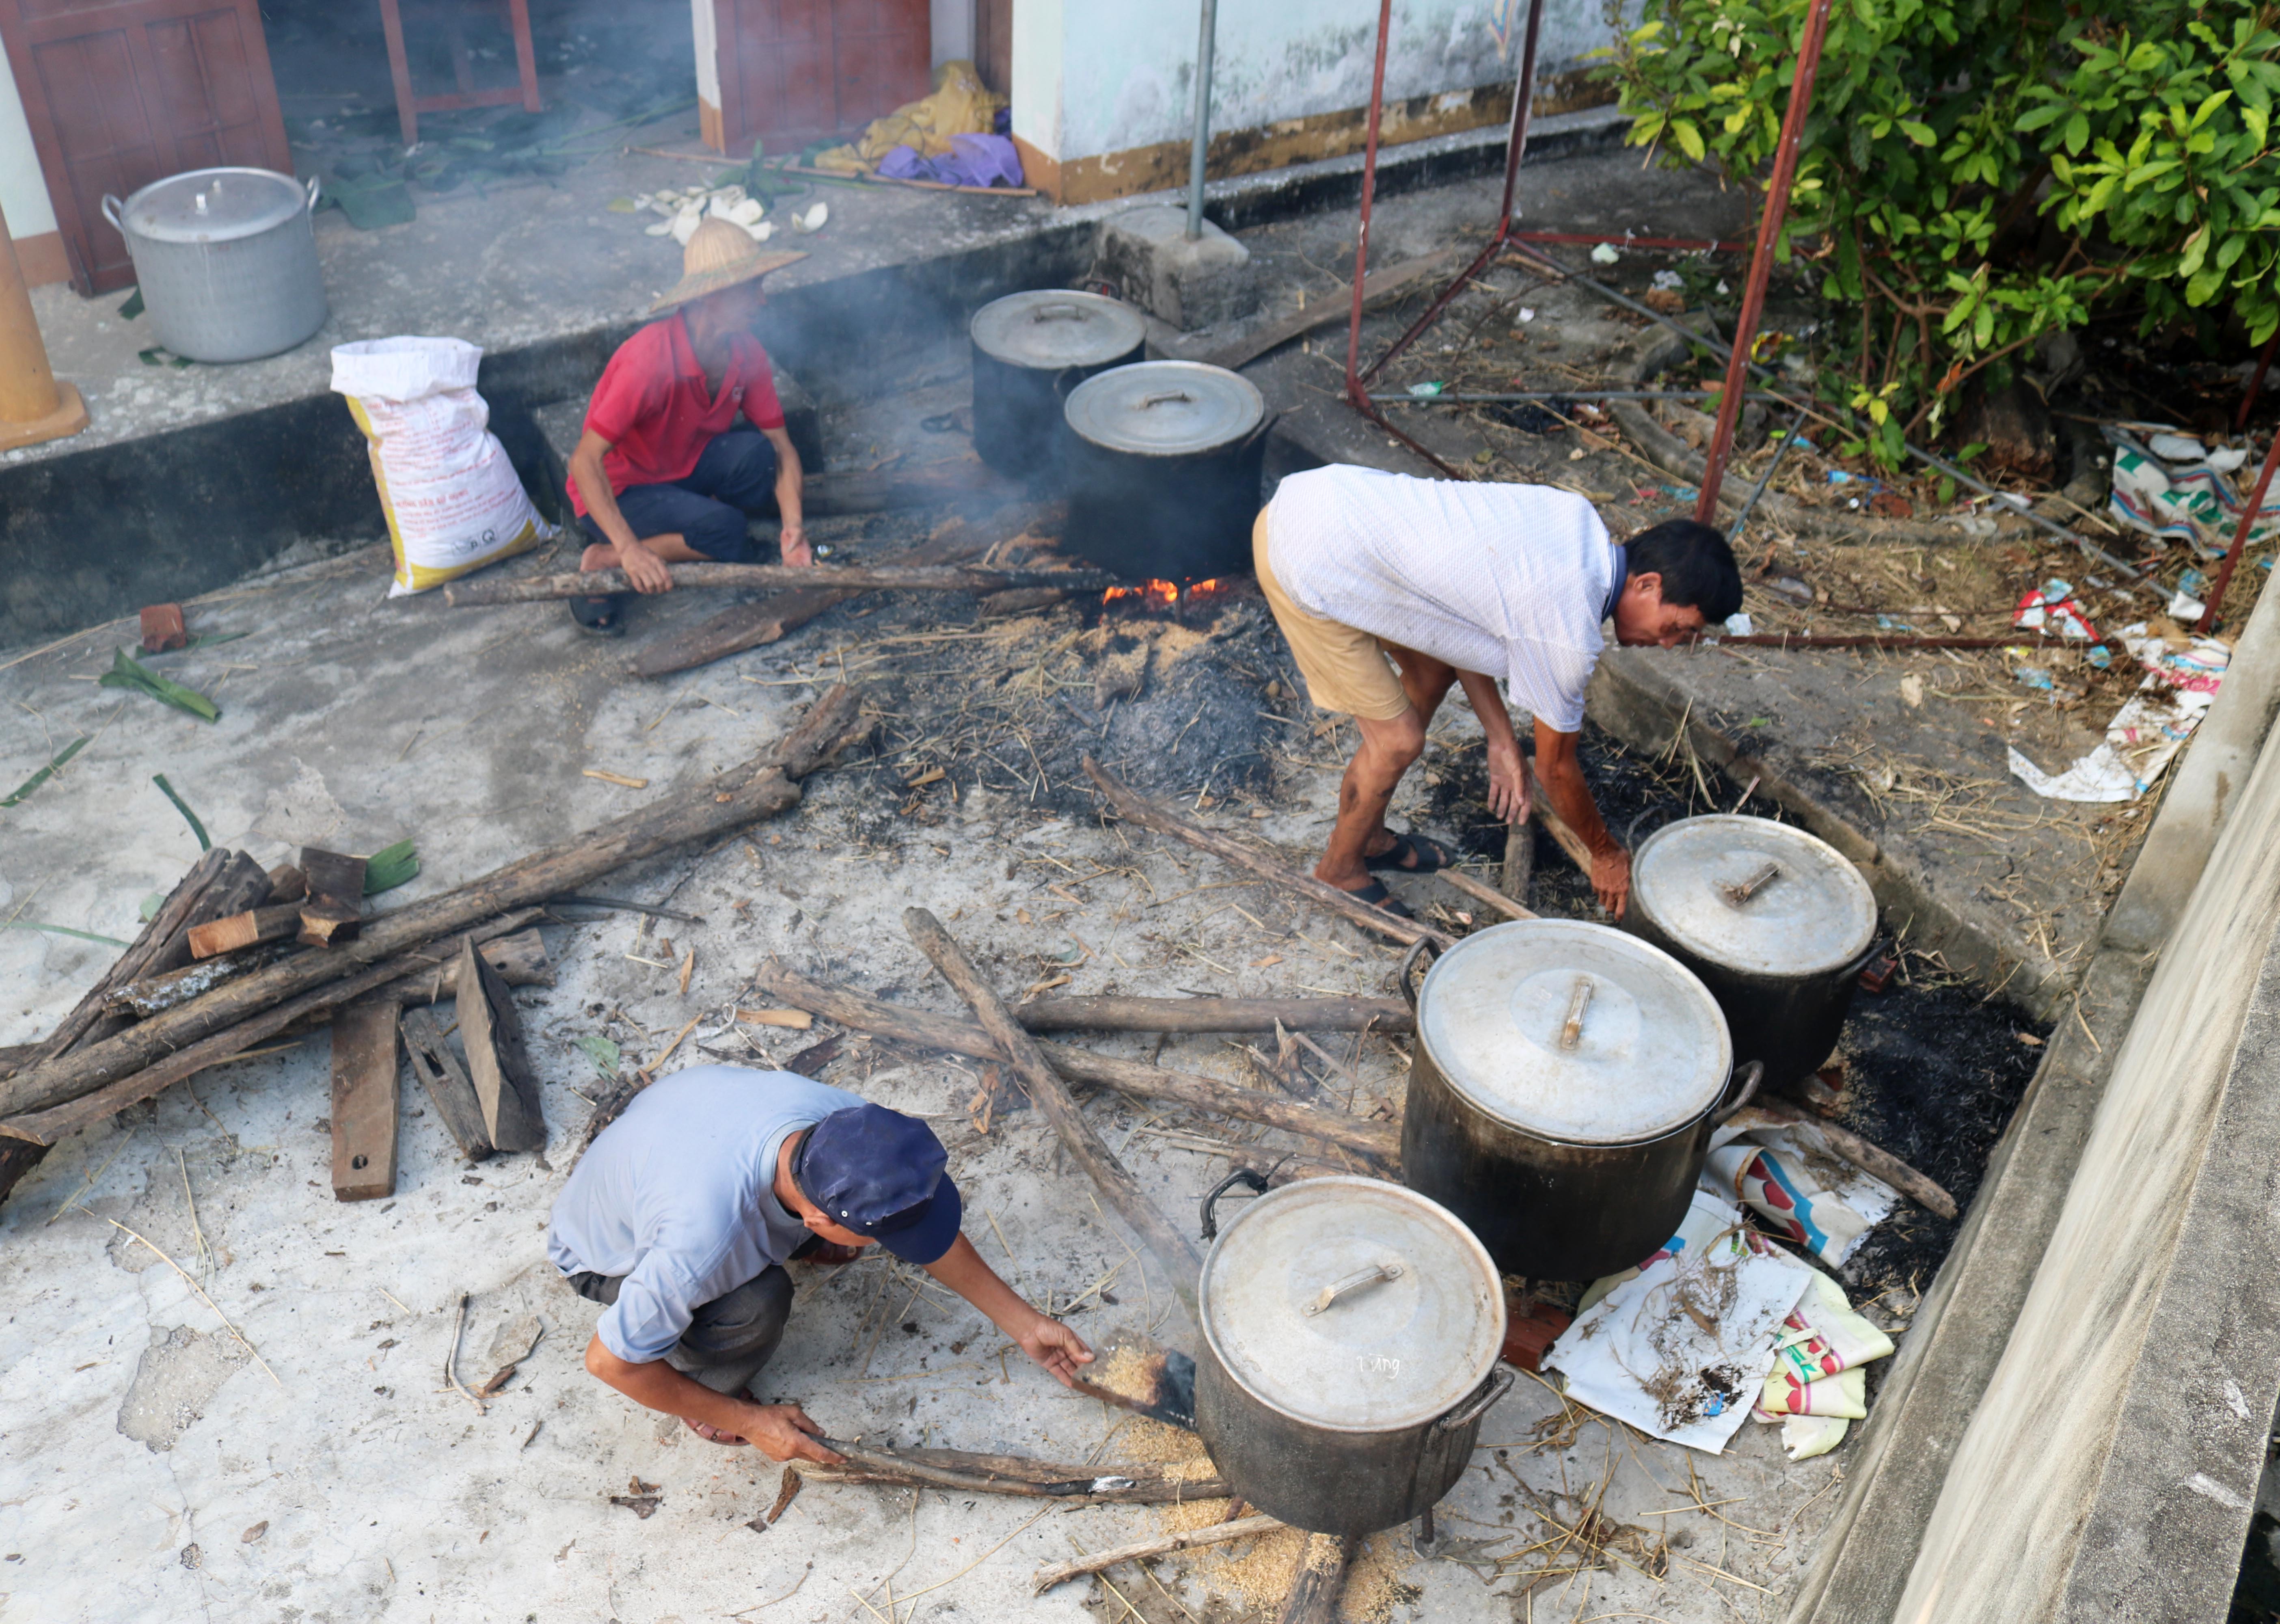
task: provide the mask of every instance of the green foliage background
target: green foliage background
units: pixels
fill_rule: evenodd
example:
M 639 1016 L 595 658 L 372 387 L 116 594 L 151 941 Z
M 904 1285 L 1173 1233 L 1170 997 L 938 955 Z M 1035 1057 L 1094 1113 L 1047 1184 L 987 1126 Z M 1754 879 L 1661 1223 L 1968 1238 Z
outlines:
M 1782 247 L 1819 268 L 1823 295 L 1858 312 L 1838 326 L 1837 367 L 1850 403 L 1871 420 L 1872 450 L 1897 466 L 1904 435 L 1942 427 L 1967 380 L 2047 334 L 2105 312 L 2138 312 L 2145 332 L 2184 320 L 2213 338 L 2229 316 L 2260 346 L 2280 327 L 2280 167 L 2269 137 L 2273 102 L 2280 88 L 2280 5 L 2247 4 L 2108 4 L 2098 11 L 2043 0 L 1834 0 Z M 1776 146 L 1810 0 L 1647 0 L 1643 23 L 1621 39 L 1610 66 L 1638 145 L 1660 145 L 1669 162 L 1711 162 L 1730 180 L 1755 189 Z

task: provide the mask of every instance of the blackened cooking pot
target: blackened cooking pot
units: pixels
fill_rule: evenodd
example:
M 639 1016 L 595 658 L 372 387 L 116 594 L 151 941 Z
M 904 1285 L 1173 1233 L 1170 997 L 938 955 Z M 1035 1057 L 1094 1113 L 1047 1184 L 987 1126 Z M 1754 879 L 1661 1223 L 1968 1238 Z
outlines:
M 1069 500 L 1067 539 L 1070 550 L 1098 566 L 1135 580 L 1159 579 L 1179 583 L 1249 571 L 1252 527 L 1260 505 L 1259 487 L 1267 415 L 1264 397 L 1254 385 L 1234 372 L 1198 362 L 1141 362 L 1099 373 L 1070 392 L 1065 411 L 1064 462 Z
M 1737 1059 L 1762 1061 L 1767 1089 L 1791 1093 L 1833 1052 L 1863 966 L 1875 950 L 1878 908 L 1868 883 L 1841 853 L 1804 830 L 1761 818 L 1715 814 L 1677 820 L 1655 832 L 1636 851 L 1626 927 L 1677 958 L 1706 986 L 1725 1016 Z
M 1537 1279 L 1590 1280 L 1639 1263 L 1675 1234 L 1702 1168 L 1712 1128 L 1747 1101 L 1756 1087 L 1755 1067 L 1735 1073 L 1725 1021 L 1706 988 L 1673 957 L 1623 931 L 1590 922 L 1545 919 L 1505 923 L 1471 935 L 1440 957 L 1414 991 L 1408 974 L 1424 944 L 1405 964 L 1400 983 L 1416 1012 L 1417 1035 L 1405 1112 L 1402 1154 L 1404 1182 L 1447 1207 L 1472 1229 L 1503 1271 Z
M 1051 473 L 1058 456 L 1065 398 L 1081 381 L 1105 369 L 1140 361 L 1145 351 L 1145 320 L 1135 308 L 1097 294 L 1051 289 L 1021 292 L 997 299 L 975 312 L 969 324 L 973 373 L 973 443 L 985 464 L 1012 477 L 1033 481 Z
M 1295 1527 L 1354 1538 L 1417 1518 L 1439 1500 L 1466 1469 L 1484 1414 L 1514 1380 L 1496 1366 L 1506 1325 L 1501 1280 L 1483 1246 L 1445 1208 L 1396 1184 L 1352 1175 L 1300 1181 L 1260 1197 L 1220 1231 L 1204 1262 L 1196 1296 L 1204 1349 L 1197 1362 L 1196 1425 L 1219 1469 L 1250 1505 Z M 1265 1184 L 1247 1169 L 1224 1181 L 1204 1200 L 1204 1236 L 1214 1236 L 1213 1203 L 1236 1181 Z

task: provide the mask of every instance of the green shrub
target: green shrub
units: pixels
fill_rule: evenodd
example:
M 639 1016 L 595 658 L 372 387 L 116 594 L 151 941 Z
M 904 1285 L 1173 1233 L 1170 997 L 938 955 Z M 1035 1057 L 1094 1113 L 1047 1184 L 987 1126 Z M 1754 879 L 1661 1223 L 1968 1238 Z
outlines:
M 2259 346 L 2280 328 L 2280 169 L 2270 142 L 2270 110 L 2280 84 L 2280 5 L 2110 4 L 2099 15 L 2047 0 L 1835 0 L 1781 247 L 1808 263 L 1825 297 L 1845 305 L 1824 381 L 1870 420 L 1870 449 L 1897 466 L 1904 436 L 1944 427 L 1964 382 L 2049 333 L 2083 325 L 2094 312 L 2139 313 L 2143 332 L 2183 320 L 2211 338 L 2229 312 Z M 1643 23 L 1621 38 L 1606 71 L 1617 83 L 1636 144 L 1660 146 L 1668 162 L 1710 162 L 1729 181 L 1755 188 L 1774 156 L 1809 0 L 1647 0 Z

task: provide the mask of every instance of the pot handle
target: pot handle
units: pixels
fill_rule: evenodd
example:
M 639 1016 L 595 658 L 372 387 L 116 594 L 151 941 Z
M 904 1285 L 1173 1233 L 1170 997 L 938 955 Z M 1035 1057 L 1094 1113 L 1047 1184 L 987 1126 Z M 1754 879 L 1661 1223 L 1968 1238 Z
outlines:
M 1737 1070 L 1734 1076 L 1744 1080 L 1737 1089 L 1733 1089 L 1729 1102 L 1722 1104 L 1713 1114 L 1712 1120 L 1714 1126 L 1722 1125 L 1748 1104 L 1757 1091 L 1764 1069 L 1762 1061 L 1752 1060 Z
M 1418 993 L 1413 982 L 1413 977 L 1421 957 L 1428 949 L 1435 946 L 1429 936 L 1421 936 L 1410 948 L 1397 973 L 1396 986 L 1408 1005 L 1413 1018 L 1418 1013 Z
M 1236 1169 L 1208 1192 L 1200 1202 L 1201 1238 L 1207 1241 L 1215 1239 L 1219 1232 L 1215 1214 L 1215 1202 L 1237 1182 L 1246 1185 L 1257 1195 L 1264 1195 L 1269 1187 L 1267 1178 L 1252 1168 L 1244 1167 Z
M 123 202 L 117 196 L 106 193 L 102 196 L 100 207 L 103 217 L 124 235 L 125 230 L 123 220 Z
M 1882 944 L 1880 940 L 1873 935 L 1869 944 L 1854 960 L 1839 972 L 1836 978 L 1837 983 L 1840 986 L 1856 978 L 1877 956 Z
M 1508 1392 L 1516 1381 L 1516 1374 L 1508 1368 L 1500 1366 L 1492 1372 L 1483 1390 L 1434 1422 L 1435 1433 L 1459 1430 L 1474 1423 Z
M 304 182 L 307 197 L 307 206 L 312 214 L 317 210 L 320 196 L 320 183 L 319 178 L 312 175 Z

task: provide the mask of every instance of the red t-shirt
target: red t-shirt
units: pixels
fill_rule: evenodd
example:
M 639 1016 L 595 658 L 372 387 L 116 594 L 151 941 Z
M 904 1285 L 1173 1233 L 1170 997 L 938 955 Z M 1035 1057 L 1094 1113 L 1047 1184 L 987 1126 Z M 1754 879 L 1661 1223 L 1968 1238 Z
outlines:
M 583 425 L 612 443 L 602 463 L 613 496 L 632 486 L 674 482 L 690 474 L 705 446 L 742 415 L 760 430 L 782 427 L 786 421 L 766 352 L 757 340 L 742 333 L 734 337 L 720 393 L 712 396 L 703 368 L 695 355 L 683 314 L 679 311 L 639 330 L 615 352 L 596 388 Z M 587 507 L 574 478 L 566 485 L 576 513 L 586 514 Z

